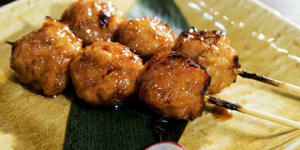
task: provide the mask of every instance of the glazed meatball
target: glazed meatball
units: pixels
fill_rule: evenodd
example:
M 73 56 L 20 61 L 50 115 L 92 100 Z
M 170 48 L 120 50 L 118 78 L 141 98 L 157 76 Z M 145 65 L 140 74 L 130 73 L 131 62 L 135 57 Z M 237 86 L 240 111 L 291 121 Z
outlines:
M 180 34 L 176 41 L 175 45 L 174 50 L 180 53 L 189 57 L 196 62 L 203 65 L 207 70 L 212 79 L 211 84 L 209 89 L 209 93 L 212 94 L 219 93 L 223 89 L 231 85 L 236 79 L 237 74 L 235 73 L 235 69 L 241 68 L 238 60 L 238 55 L 236 51 L 230 45 L 230 40 L 226 37 L 225 32 L 217 31 L 199 31 L 195 28 L 191 28 L 185 31 Z
M 62 17 L 62 21 L 68 24 L 73 32 L 80 38 L 83 40 L 84 44 L 90 44 L 95 41 L 111 41 L 119 25 L 126 17 L 122 13 L 117 11 L 111 2 L 106 3 L 99 0 L 79 0 L 72 4 L 64 13 Z
M 88 103 L 93 104 L 99 104 L 108 106 L 118 104 L 122 100 L 134 93 L 136 91 L 138 84 L 138 79 L 144 67 L 143 68 L 142 60 L 136 55 L 130 51 L 128 47 L 117 43 L 107 42 L 103 42 L 97 41 L 90 45 L 85 48 L 83 53 L 76 58 L 72 63 L 70 67 L 70 70 L 73 84 L 75 88 L 77 95 Z
M 171 118 L 183 119 L 188 120 L 192 120 L 201 114 L 204 106 L 204 96 L 209 85 L 210 81 L 210 77 L 206 72 L 204 68 L 198 65 L 191 60 L 182 55 L 175 52 L 169 51 L 161 51 L 155 55 L 147 62 L 145 66 L 145 70 L 141 77 L 141 87 L 139 92 L 140 98 L 147 104 L 155 111 L 161 113 L 164 117 Z
M 117 32 L 116 36 L 116 40 L 121 43 L 127 45 L 132 50 L 138 54 L 143 57 L 148 57 L 148 58 L 156 53 L 159 46 L 163 44 L 169 44 L 174 45 L 174 34 L 171 28 L 167 25 L 161 22 L 159 18 L 153 17 L 143 17 L 145 18 L 135 19 L 123 22 Z
M 57 94 L 63 91 L 67 85 L 68 77 L 68 71 L 69 65 L 73 59 L 81 50 L 82 42 L 71 32 L 67 26 L 54 20 L 48 17 L 40 30 L 31 33 L 16 41 L 13 45 L 12 54 L 10 60 L 10 66 L 15 72 L 16 77 L 23 83 L 30 85 L 32 85 L 35 89 L 43 91 L 44 94 L 49 96 Z

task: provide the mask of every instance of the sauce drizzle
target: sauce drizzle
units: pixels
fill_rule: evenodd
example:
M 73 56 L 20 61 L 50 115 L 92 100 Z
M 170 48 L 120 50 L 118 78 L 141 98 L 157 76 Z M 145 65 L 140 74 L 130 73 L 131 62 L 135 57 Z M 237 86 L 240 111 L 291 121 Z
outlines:
M 219 106 L 214 106 L 211 110 L 211 112 L 215 119 L 216 118 L 217 120 L 224 121 L 228 120 L 232 118 L 232 114 L 231 110 L 229 110 Z

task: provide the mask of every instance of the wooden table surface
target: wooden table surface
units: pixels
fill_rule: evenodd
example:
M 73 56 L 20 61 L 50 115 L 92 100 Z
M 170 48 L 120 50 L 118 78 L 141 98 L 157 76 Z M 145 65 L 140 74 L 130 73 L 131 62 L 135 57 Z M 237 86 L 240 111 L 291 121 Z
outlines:
M 300 25 L 300 0 L 259 0 L 262 2 L 272 8 L 278 11 L 285 16 L 291 20 L 295 22 Z M 0 6 L 4 5 L 10 2 L 15 1 L 13 0 L 0 0 Z

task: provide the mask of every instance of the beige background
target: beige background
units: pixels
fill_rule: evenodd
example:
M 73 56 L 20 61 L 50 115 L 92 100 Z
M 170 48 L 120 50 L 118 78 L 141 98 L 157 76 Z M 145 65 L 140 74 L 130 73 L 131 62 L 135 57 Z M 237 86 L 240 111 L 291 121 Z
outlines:
M 290 19 L 298 24 L 300 24 L 300 10 L 299 5 L 300 7 L 300 1 L 298 0 L 261 0 L 263 3 L 276 10 L 282 14 L 283 15 Z
M 3 41 L 14 40 L 31 31 L 38 28 L 44 20 L 44 16 L 49 15 L 58 18 L 65 7 L 67 7 L 71 0 L 21 0 L 0 9 L 0 111 L 0 150 L 8 150 L 12 149 L 23 150 L 34 150 L 47 149 L 51 150 L 62 149 L 65 134 L 66 122 L 69 111 L 70 101 L 63 94 L 51 99 L 40 96 L 25 89 L 18 83 L 13 80 L 12 72 L 8 67 L 10 52 L 10 47 Z M 190 25 L 203 29 L 225 29 L 232 42 L 233 47 L 238 50 L 243 68 L 300 86 L 300 28 L 290 23 L 271 10 L 265 8 L 254 0 L 227 0 L 223 3 L 218 0 L 175 0 Z M 233 113 L 233 119 L 224 122 L 216 121 L 211 114 L 207 113 L 194 121 L 190 122 L 179 142 L 189 150 L 213 150 L 226 149 L 230 150 L 249 149 L 300 149 L 300 131 L 239 113 Z M 217 96 L 234 102 L 238 102 L 249 107 L 275 114 L 295 120 L 300 121 L 300 97 L 290 94 L 267 85 L 244 79 L 238 78 L 237 83 L 226 89 Z M 125 11 L 129 8 L 130 0 L 116 0 L 117 4 Z

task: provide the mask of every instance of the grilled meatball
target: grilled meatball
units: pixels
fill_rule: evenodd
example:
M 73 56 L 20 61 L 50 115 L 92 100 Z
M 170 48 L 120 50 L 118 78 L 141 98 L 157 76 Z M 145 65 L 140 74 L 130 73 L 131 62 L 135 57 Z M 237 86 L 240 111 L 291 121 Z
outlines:
M 111 2 L 106 3 L 99 0 L 79 0 L 72 4 L 64 13 L 62 17 L 62 21 L 69 24 L 70 28 L 77 36 L 83 40 L 84 44 L 90 44 L 95 41 L 111 41 L 114 34 L 119 25 L 125 18 L 124 14 L 117 11 Z
M 128 46 L 132 50 L 143 57 L 148 57 L 148 58 L 156 53 L 158 47 L 163 44 L 169 44 L 174 45 L 174 34 L 171 28 L 167 25 L 161 22 L 159 18 L 153 17 L 145 17 L 143 18 L 135 19 L 123 22 L 117 32 L 116 37 L 116 41 L 117 41 Z
M 185 31 L 180 34 L 176 41 L 175 45 L 174 50 L 180 52 L 180 53 L 189 57 L 196 62 L 203 65 L 207 70 L 212 79 L 211 84 L 209 89 L 209 93 L 212 94 L 219 93 L 223 89 L 231 85 L 236 79 L 237 74 L 235 73 L 235 69 L 241 68 L 238 60 L 238 55 L 236 51 L 230 46 L 230 40 L 226 36 L 224 32 L 218 31 L 199 31 L 195 28 L 191 28 Z
M 69 30 L 68 26 L 51 19 L 52 18 L 47 18 L 41 29 L 37 31 L 31 33 L 16 41 L 13 45 L 12 54 L 10 60 L 10 66 L 15 72 L 16 77 L 23 83 L 31 85 L 38 90 L 42 90 L 45 95 L 54 95 L 64 90 L 67 84 L 68 78 L 68 71 L 69 65 L 72 60 L 81 50 L 82 42 Z
M 128 47 L 117 43 L 107 42 L 102 42 L 98 41 L 86 47 L 83 53 L 75 59 L 71 65 L 70 70 L 73 84 L 76 90 L 77 95 L 88 103 L 94 104 L 111 105 L 115 105 L 119 103 L 119 102 L 135 92 L 138 84 L 138 79 L 143 68 L 142 60 L 136 55 L 130 51 Z
M 182 55 L 175 52 L 169 51 L 161 51 L 155 55 L 147 62 L 145 66 L 145 70 L 141 77 L 141 87 L 139 93 L 141 99 L 147 104 L 155 111 L 161 113 L 164 117 L 171 118 L 183 119 L 188 120 L 192 120 L 201 114 L 204 106 L 204 94 L 205 94 L 210 82 L 210 77 L 206 72 L 204 68 L 196 64 L 191 60 Z

